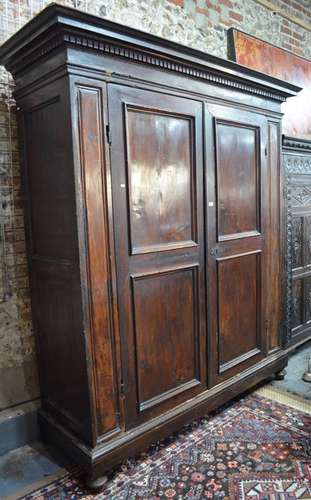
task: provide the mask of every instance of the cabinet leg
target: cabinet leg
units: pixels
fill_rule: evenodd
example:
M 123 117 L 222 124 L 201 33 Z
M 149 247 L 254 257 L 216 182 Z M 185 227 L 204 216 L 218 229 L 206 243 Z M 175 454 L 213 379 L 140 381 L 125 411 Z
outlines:
M 283 370 L 276 372 L 275 376 L 276 380 L 283 380 L 285 378 L 286 374 L 286 370 L 285 369 L 281 369 Z
M 87 487 L 93 492 L 95 493 L 100 492 L 107 482 L 108 480 L 108 476 L 107 478 L 106 474 L 95 479 L 90 477 L 87 477 L 86 480 Z

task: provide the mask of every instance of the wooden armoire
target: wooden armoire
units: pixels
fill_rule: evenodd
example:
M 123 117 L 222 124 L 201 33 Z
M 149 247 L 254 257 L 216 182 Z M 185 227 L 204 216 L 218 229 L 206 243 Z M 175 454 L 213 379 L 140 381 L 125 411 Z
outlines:
M 282 241 L 280 194 L 284 183 L 280 159 L 280 104 L 298 91 L 298 87 L 219 58 L 79 11 L 52 4 L 8 40 L 0 50 L 0 61 L 15 77 L 26 204 L 27 237 L 34 326 L 37 340 L 42 399 L 40 417 L 42 436 L 62 448 L 84 467 L 94 487 L 104 482 L 99 478 L 113 466 L 196 417 L 216 407 L 274 373 L 281 372 L 288 358 L 283 348 L 284 315 L 282 309 L 284 255 Z

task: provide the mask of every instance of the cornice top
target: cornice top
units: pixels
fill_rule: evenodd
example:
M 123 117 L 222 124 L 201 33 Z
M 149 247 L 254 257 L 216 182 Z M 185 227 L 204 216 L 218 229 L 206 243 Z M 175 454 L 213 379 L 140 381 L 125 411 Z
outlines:
M 0 47 L 0 62 L 16 77 L 28 67 L 55 50 L 63 46 L 75 46 L 81 50 L 89 49 L 119 57 L 131 59 L 139 63 L 160 67 L 166 70 L 186 74 L 193 78 L 202 79 L 212 83 L 229 87 L 277 101 L 283 101 L 288 97 L 294 95 L 301 89 L 297 86 L 232 62 L 142 31 L 118 24 L 114 22 L 67 7 L 52 3 L 36 16 Z
M 301 152 L 306 152 L 311 153 L 311 140 L 287 136 L 283 136 L 283 142 L 282 140 L 283 149 L 286 150 L 291 150 Z

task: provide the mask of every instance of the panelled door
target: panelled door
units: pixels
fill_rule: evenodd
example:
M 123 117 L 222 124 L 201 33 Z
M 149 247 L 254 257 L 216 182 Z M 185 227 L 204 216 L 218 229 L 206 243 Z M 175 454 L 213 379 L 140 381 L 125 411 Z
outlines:
M 265 350 L 265 294 L 267 290 L 267 262 L 266 247 L 269 211 L 269 181 L 267 176 L 266 139 L 267 127 L 265 118 L 249 112 L 223 106 L 208 104 L 206 108 L 206 174 L 207 196 L 206 200 L 207 228 L 206 234 L 208 262 L 207 267 L 208 299 L 209 351 L 211 359 L 209 365 L 209 380 L 212 385 L 237 374 L 263 357 Z
M 112 176 L 118 288 L 118 302 L 120 322 L 124 403 L 127 427 L 131 427 L 192 397 L 206 387 L 205 308 L 206 297 L 204 289 L 203 170 L 202 138 L 203 104 L 196 101 L 118 85 L 108 84 L 108 103 L 110 122 L 110 149 Z

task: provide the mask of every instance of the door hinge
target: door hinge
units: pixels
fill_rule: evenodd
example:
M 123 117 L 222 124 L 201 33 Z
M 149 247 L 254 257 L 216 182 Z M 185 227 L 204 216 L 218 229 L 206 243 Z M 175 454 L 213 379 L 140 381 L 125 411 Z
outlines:
M 265 148 L 265 155 L 267 158 L 268 154 L 267 145 Z
M 112 141 L 111 139 L 111 135 L 110 126 L 108 125 L 106 125 L 106 133 L 107 141 L 110 147 Z

